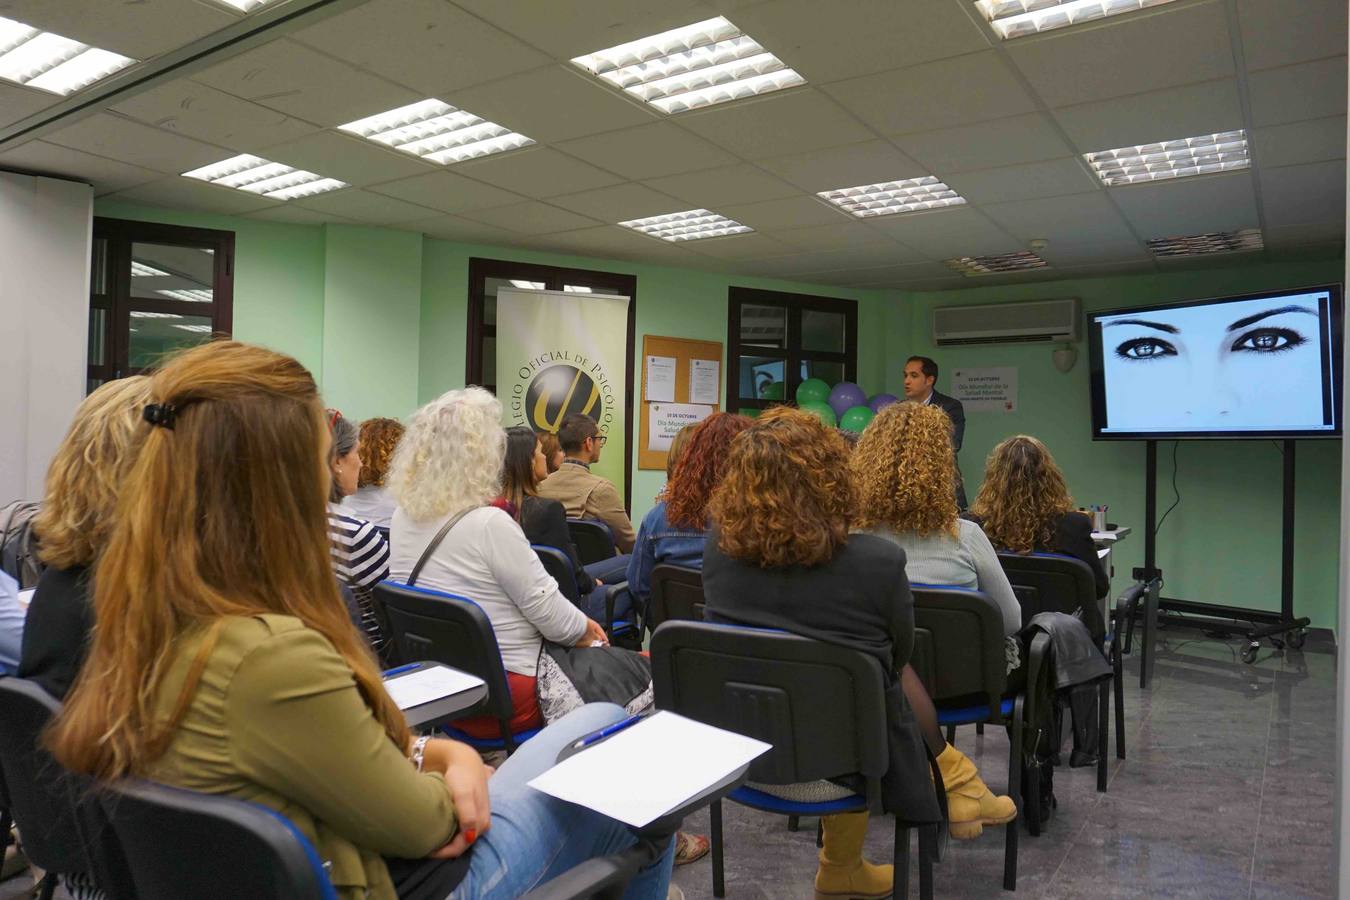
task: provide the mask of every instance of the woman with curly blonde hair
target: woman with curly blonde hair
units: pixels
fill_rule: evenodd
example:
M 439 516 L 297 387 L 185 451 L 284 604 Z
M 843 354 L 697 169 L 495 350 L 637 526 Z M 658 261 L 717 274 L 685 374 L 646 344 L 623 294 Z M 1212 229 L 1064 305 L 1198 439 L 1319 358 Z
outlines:
M 1076 512 L 1063 475 L 1049 451 L 1041 441 L 1029 435 L 1017 435 L 1002 441 L 991 452 L 987 460 L 985 478 L 969 517 L 981 526 L 994 546 L 1019 553 L 1047 552 L 1075 556 L 1093 569 L 1098 597 L 1106 596 L 1110 589 L 1109 579 L 1092 541 L 1092 524 L 1085 515 Z
M 388 530 L 397 503 L 386 484 L 387 475 L 396 448 L 405 430 L 403 425 L 395 418 L 371 418 L 362 422 L 359 431 L 360 463 L 355 492 L 343 498 L 342 506 L 348 508 L 352 515 L 370 522 L 378 527 Z

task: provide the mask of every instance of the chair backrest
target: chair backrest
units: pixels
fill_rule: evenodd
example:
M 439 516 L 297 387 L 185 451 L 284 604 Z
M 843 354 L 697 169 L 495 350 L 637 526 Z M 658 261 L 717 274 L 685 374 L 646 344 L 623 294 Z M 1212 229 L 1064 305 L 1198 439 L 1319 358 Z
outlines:
M 531 545 L 546 571 L 557 583 L 564 596 L 575 605 L 581 605 L 581 597 L 578 587 L 576 575 L 571 559 L 562 551 L 556 548 L 544 545 Z
M 1099 641 L 1105 636 L 1105 626 L 1096 592 L 1095 576 L 1090 567 L 1078 558 L 1061 554 L 1041 553 L 1021 554 L 999 551 L 999 560 L 1022 605 L 1022 621 L 1025 626 L 1032 617 L 1041 612 L 1058 612 L 1073 614 L 1080 609 L 1083 621 L 1094 640 Z
M 763 783 L 784 784 L 855 774 L 866 777 L 872 800 L 889 763 L 885 703 L 886 680 L 879 660 L 863 653 L 786 632 L 691 621 L 667 621 L 653 633 L 651 648 L 656 707 L 770 743 L 774 748 L 751 764 L 749 779 Z
M 661 563 L 653 568 L 650 578 L 650 597 L 646 613 L 647 626 L 653 630 L 666 620 L 685 620 L 702 621 L 705 602 L 701 570 Z
M 996 711 L 1007 685 L 1005 641 L 1002 613 L 994 600 L 978 590 L 947 586 L 910 584 L 914 600 L 915 638 L 910 662 L 936 705 L 964 704 L 988 706 Z
M 223 796 L 213 796 L 142 781 L 131 781 L 105 787 L 99 797 L 125 855 L 138 900 L 175 900 L 187 897 L 231 896 L 265 900 L 336 900 L 337 895 L 313 846 L 287 819 L 266 807 Z
M 568 518 L 569 532 L 578 552 L 578 556 L 584 565 L 600 562 L 613 557 L 617 554 L 611 530 L 606 523 L 589 519 L 576 519 Z
M 483 707 L 466 711 L 465 716 L 481 711 L 497 717 L 502 725 L 504 740 L 508 737 L 513 708 L 507 680 L 495 634 L 488 616 L 478 605 L 464 597 L 392 581 L 382 581 L 374 587 L 374 598 L 382 606 L 401 659 L 440 662 L 483 679 L 487 685 L 487 693 Z

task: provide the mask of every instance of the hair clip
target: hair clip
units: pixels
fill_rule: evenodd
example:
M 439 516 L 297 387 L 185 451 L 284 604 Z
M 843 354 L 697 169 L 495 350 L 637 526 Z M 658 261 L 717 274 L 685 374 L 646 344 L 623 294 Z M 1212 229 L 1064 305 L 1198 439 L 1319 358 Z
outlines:
M 155 426 L 173 430 L 177 409 L 173 404 L 156 404 L 152 403 L 145 406 L 143 410 L 143 416 L 144 420 Z

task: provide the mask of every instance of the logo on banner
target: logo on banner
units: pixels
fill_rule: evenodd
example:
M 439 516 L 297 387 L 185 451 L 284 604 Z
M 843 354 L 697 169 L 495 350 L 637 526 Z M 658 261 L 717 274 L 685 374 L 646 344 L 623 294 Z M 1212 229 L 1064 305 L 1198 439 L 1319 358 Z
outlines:
M 551 351 L 531 360 L 519 368 L 510 403 L 511 417 L 516 425 L 527 425 L 538 432 L 556 433 L 565 417 L 575 413 L 585 414 L 596 420 L 602 432 L 607 432 L 613 420 L 614 397 L 609 377 L 600 363 L 593 363 L 584 356 L 566 351 Z

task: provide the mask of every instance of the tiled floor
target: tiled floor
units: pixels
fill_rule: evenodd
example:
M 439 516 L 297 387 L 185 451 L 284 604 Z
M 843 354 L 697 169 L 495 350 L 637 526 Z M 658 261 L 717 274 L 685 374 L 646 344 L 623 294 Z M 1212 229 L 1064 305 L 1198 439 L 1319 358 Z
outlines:
M 1097 794 L 1094 768 L 1059 769 L 1054 780 L 1060 809 L 1039 839 L 1022 833 L 1017 896 L 1056 898 L 1121 897 L 1287 898 L 1333 896 L 1335 658 L 1330 647 L 1309 645 L 1303 652 L 1264 650 L 1254 666 L 1237 660 L 1240 642 L 1212 639 L 1190 629 L 1164 629 L 1153 688 L 1138 690 L 1137 657 L 1127 662 L 1126 710 L 1128 759 L 1111 761 L 1109 792 Z M 785 820 L 726 804 L 728 900 L 811 898 L 815 863 L 814 822 L 807 820 L 797 834 L 786 831 Z M 1002 829 L 973 842 L 951 844 L 947 858 L 934 870 L 937 897 L 1001 897 Z M 958 731 L 957 744 L 974 757 L 992 787 L 1006 786 L 1007 743 L 1000 730 L 990 728 L 980 739 L 969 726 Z M 676 880 L 691 900 L 711 897 L 710 863 L 706 860 L 678 870 Z M 879 863 L 891 858 L 891 820 L 876 820 L 869 833 L 868 856 Z M 25 877 L 0 883 L 0 900 L 18 900 L 32 885 Z M 707 833 L 706 813 L 688 822 L 691 830 Z

